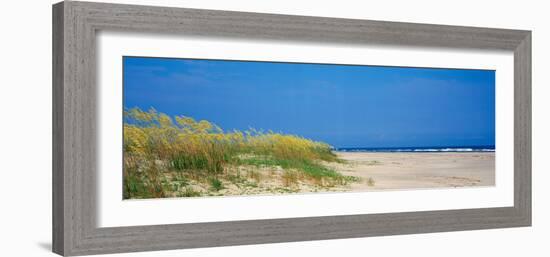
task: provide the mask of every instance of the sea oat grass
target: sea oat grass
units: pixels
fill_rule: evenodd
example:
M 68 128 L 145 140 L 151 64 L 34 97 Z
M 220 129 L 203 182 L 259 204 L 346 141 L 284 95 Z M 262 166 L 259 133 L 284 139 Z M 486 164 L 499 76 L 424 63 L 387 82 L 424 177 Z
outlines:
M 224 131 L 213 123 L 203 120 L 197 121 L 192 118 L 183 116 L 170 117 L 153 109 L 145 111 L 135 107 L 124 111 L 124 198 L 156 198 L 174 195 L 187 196 L 197 196 L 191 191 L 180 192 L 183 186 L 187 190 L 195 190 L 187 186 L 191 182 L 218 192 L 223 186 L 222 181 L 238 184 L 251 179 L 257 184 L 266 176 L 270 179 L 282 179 L 281 184 L 294 185 L 299 181 L 325 186 L 342 185 L 352 181 L 352 177 L 344 176 L 333 169 L 324 166 L 321 162 L 343 162 L 333 153 L 330 145 L 298 136 L 272 132 L 265 132 L 252 129 L 244 131 Z M 246 168 L 247 178 L 240 178 L 240 170 Z M 276 169 L 283 169 L 283 176 L 276 176 Z M 185 180 L 183 184 L 173 184 L 174 180 Z M 261 175 L 264 170 L 270 171 L 271 175 Z M 177 176 L 169 175 L 175 171 Z

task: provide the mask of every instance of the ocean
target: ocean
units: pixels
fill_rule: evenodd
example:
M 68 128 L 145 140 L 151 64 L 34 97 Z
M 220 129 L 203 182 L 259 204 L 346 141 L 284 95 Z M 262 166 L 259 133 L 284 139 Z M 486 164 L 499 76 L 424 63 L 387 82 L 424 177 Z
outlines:
M 335 148 L 334 151 L 349 152 L 495 152 L 495 146 L 447 146 L 443 147 L 437 146 L 439 147 L 353 147 Z

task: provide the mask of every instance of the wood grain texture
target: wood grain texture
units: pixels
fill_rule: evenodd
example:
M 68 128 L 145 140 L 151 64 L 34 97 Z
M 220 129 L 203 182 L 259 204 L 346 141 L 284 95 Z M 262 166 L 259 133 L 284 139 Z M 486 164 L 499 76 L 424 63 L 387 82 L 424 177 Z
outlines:
M 528 33 L 523 40 L 517 47 L 514 52 L 514 179 L 514 205 L 521 217 L 526 218 L 525 223 L 530 225 L 532 216 L 531 209 L 531 184 L 531 152 L 532 148 L 531 141 L 531 84 L 531 33 Z
M 52 141 L 53 152 L 52 165 L 52 226 L 52 247 L 53 251 L 58 253 L 63 254 L 64 238 L 64 202 L 63 198 L 65 194 L 64 191 L 63 154 L 64 150 L 63 145 L 64 140 L 63 111 L 63 87 L 64 69 L 63 65 L 64 53 L 64 23 L 64 7 L 62 2 L 53 6 L 53 10 L 52 15 L 53 19 L 52 26 L 52 53 L 53 51 L 52 64 L 53 69 L 52 78 L 52 124 L 53 128 Z
M 53 251 L 62 255 L 78 255 L 251 244 L 419 233 L 527 226 L 531 223 L 531 35 L 528 31 L 419 24 L 314 17 L 172 8 L 66 1 L 53 6 L 53 235 Z M 461 48 L 514 51 L 515 116 L 514 207 L 358 215 L 259 220 L 105 228 L 96 227 L 96 112 L 96 54 L 95 37 L 98 30 L 129 32 L 141 32 L 250 39 L 364 45 L 368 44 L 401 45 L 421 47 Z

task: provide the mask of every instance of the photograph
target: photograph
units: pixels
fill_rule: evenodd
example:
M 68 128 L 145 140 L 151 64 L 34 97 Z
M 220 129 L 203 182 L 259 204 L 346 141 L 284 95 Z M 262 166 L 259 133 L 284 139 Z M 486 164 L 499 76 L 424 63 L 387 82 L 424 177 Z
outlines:
M 328 64 L 141 57 L 123 56 L 123 199 L 287 194 L 292 193 L 349 192 L 495 186 L 495 71 L 479 70 Z

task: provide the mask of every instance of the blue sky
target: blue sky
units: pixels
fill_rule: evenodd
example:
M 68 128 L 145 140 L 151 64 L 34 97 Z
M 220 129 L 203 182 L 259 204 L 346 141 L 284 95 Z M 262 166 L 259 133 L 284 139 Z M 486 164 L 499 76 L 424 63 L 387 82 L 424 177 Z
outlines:
M 206 60 L 124 57 L 124 104 L 125 108 L 138 107 L 145 109 L 153 108 L 170 115 L 182 115 L 214 122 L 225 130 L 254 128 L 299 135 L 312 139 L 326 142 L 336 147 L 473 146 L 495 144 L 495 71 L 367 66 Z

